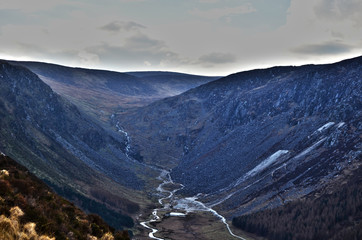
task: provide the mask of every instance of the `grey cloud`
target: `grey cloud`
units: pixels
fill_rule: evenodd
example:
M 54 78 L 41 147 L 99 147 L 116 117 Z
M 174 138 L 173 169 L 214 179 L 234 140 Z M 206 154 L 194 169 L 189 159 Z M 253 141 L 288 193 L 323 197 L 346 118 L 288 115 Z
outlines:
M 218 0 L 199 0 L 199 2 L 204 3 L 215 3 L 220 1 Z
M 232 54 L 228 53 L 218 53 L 214 52 L 216 53 L 212 53 L 204 55 L 199 58 L 199 60 L 201 63 L 216 64 L 221 64 L 232 63 L 236 61 L 236 57 Z
M 256 10 L 252 5 L 248 4 L 238 6 L 234 7 L 230 7 L 216 8 L 205 10 L 194 9 L 188 12 L 191 14 L 202 18 L 209 19 L 219 19 L 225 17 L 227 17 L 255 12 Z
M 126 41 L 124 47 L 135 51 L 146 50 L 158 50 L 162 49 L 166 47 L 166 44 L 162 41 L 154 39 L 151 38 L 144 34 L 140 33 L 139 33 L 127 38 L 126 37 Z
M 7 44 L 6 48 L 1 48 L 0 53 L 3 53 L 13 55 L 32 56 L 36 58 L 42 58 L 46 57 L 49 52 L 44 47 L 33 44 L 26 43 L 18 41 L 15 42 L 11 44 Z
M 344 20 L 350 18 L 355 20 L 359 20 L 359 24 L 361 19 L 360 15 L 362 10 L 362 1 L 358 0 L 347 0 L 349 1 L 341 0 L 322 0 L 315 6 L 314 10 L 317 16 L 331 20 Z
M 162 62 L 177 62 L 179 58 L 177 54 L 158 44 L 157 39 L 154 46 L 149 42 L 139 42 L 131 46 L 130 47 L 130 43 L 122 46 L 118 46 L 110 45 L 105 43 L 101 45 L 86 48 L 86 51 L 93 54 L 98 56 L 101 63 L 106 64 L 111 66 L 115 64 L 125 66 L 137 66 L 141 67 L 146 61 L 154 65 L 158 65 Z
M 337 42 L 325 42 L 327 43 L 315 44 L 308 44 L 300 46 L 296 48 L 292 49 L 292 52 L 303 54 L 322 55 L 329 55 L 345 53 L 350 51 L 354 48 L 352 46 Z
M 132 31 L 142 29 L 147 27 L 132 21 L 113 21 L 101 27 L 100 29 L 107 31 L 114 32 L 118 32 L 123 30 L 126 31 Z

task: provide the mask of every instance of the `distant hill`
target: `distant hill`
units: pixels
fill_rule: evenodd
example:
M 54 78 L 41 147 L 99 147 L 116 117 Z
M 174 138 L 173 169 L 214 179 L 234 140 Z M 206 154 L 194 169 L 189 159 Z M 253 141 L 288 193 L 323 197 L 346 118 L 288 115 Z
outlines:
M 109 226 L 98 216 L 93 214 L 87 215 L 73 204 L 59 196 L 55 194 L 52 190 L 33 175 L 25 168 L 17 163 L 9 157 L 2 154 L 0 156 L 0 239 L 4 240 L 27 239 L 32 239 L 36 240 L 42 235 L 43 240 L 54 238 L 58 240 L 73 239 L 85 240 L 92 239 L 106 239 L 111 240 L 113 236 L 114 240 L 129 239 L 127 230 L 120 232 Z
M 163 98 L 177 95 L 199 85 L 218 79 L 220 77 L 209 77 L 169 72 L 136 72 L 122 73 L 110 71 L 66 67 L 58 65 L 38 62 L 14 62 L 13 60 L 12 64 L 22 65 L 28 68 L 35 73 L 56 92 L 69 100 L 81 109 L 103 123 L 109 123 L 112 115 L 122 112 L 130 108 L 142 106 Z

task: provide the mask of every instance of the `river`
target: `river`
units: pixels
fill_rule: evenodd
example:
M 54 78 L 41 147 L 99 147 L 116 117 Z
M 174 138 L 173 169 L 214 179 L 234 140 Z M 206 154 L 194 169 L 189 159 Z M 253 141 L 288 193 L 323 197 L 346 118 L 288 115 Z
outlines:
M 157 187 L 157 191 L 162 197 L 158 199 L 158 203 L 162 206 L 159 208 L 153 209 L 150 219 L 146 221 L 139 223 L 145 228 L 151 230 L 148 235 L 152 239 L 164 240 L 161 238 L 159 238 L 153 235 L 158 232 L 158 229 L 151 227 L 150 223 L 159 221 L 163 221 L 158 214 L 160 210 L 167 212 L 167 215 L 171 217 L 185 217 L 188 213 L 193 212 L 201 211 L 206 212 L 210 212 L 214 215 L 219 218 L 226 227 L 230 235 L 236 238 L 240 239 L 245 240 L 244 238 L 233 233 L 230 227 L 225 218 L 216 211 L 210 207 L 208 207 L 203 203 L 201 201 L 197 201 L 198 196 L 183 198 L 184 197 L 175 196 L 175 193 L 185 187 L 182 184 L 174 183 L 172 179 L 169 171 L 162 169 L 158 179 L 163 182 Z M 125 154 L 130 160 L 129 154 L 131 146 L 130 145 L 131 140 L 128 133 L 121 127 L 119 122 L 117 122 L 116 129 L 125 136 L 126 140 Z M 147 165 L 149 167 L 155 169 L 154 167 Z M 167 189 L 164 187 L 168 185 Z
M 215 216 L 219 218 L 221 222 L 225 225 L 230 235 L 238 239 L 246 240 L 244 238 L 233 233 L 230 227 L 225 218 L 212 208 L 208 207 L 202 202 L 197 200 L 198 196 L 184 198 L 176 195 L 175 193 L 180 190 L 184 187 L 182 184 L 174 183 L 172 179 L 169 171 L 163 170 L 158 178 L 162 182 L 156 189 L 158 193 L 162 197 L 157 200 L 161 206 L 160 208 L 153 209 L 152 213 L 149 220 L 140 223 L 143 227 L 152 231 L 147 235 L 152 239 L 163 240 L 163 238 L 156 237 L 154 234 L 158 232 L 158 230 L 150 225 L 150 223 L 155 222 L 162 221 L 162 218 L 158 214 L 160 211 L 167 212 L 166 214 L 171 217 L 185 217 L 188 213 L 193 212 L 201 211 L 206 212 L 211 212 Z

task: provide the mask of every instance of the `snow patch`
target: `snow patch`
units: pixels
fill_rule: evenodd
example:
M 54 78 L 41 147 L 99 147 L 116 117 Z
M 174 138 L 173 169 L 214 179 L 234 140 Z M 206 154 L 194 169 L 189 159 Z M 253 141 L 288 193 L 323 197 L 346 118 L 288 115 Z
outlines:
M 329 122 L 327 123 L 321 127 L 317 129 L 316 133 L 317 132 L 321 132 L 325 130 L 326 130 L 335 124 L 334 122 Z
M 345 125 L 345 122 L 341 122 L 337 125 L 337 129 Z
M 7 156 L 2 152 L 0 150 L 0 155 L 3 156 Z
M 296 156 L 295 155 L 295 159 L 299 159 L 299 158 L 303 157 L 311 151 L 315 149 L 318 146 L 324 141 L 326 140 L 326 136 L 325 138 L 323 138 L 314 144 L 310 147 L 309 147 L 302 152 Z
M 276 161 L 279 157 L 288 153 L 290 151 L 286 150 L 279 150 L 273 154 L 263 161 L 253 169 L 247 173 L 246 174 L 245 176 L 252 176 L 268 167 Z
M 243 176 L 238 179 L 233 186 L 234 187 L 235 187 L 241 183 L 249 177 L 253 176 L 257 173 L 263 170 L 268 167 L 272 164 L 277 161 L 279 157 L 288 153 L 290 152 L 287 150 L 279 150 L 273 154 L 263 161 L 253 169 L 248 172 Z

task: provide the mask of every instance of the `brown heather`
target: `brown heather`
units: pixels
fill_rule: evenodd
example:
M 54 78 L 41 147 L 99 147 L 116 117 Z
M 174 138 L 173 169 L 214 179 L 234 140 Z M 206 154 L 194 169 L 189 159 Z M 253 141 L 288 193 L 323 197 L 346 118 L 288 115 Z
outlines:
M 22 210 L 18 207 L 17 206 L 10 209 L 10 218 L 8 218 L 3 215 L 0 216 L 0 239 L 5 240 L 55 240 L 55 237 L 51 238 L 47 236 L 44 235 L 40 236 L 38 235 L 35 229 L 36 224 L 34 223 L 27 223 L 23 227 L 19 221 L 19 217 L 23 216 L 24 214 Z
M 99 216 L 92 214 L 88 215 L 76 207 L 70 202 L 53 193 L 47 186 L 10 158 L 5 156 L 0 156 L 0 169 L 2 174 L 0 176 L 0 239 L 3 240 L 104 240 L 124 240 L 129 238 L 127 231 L 117 231 L 105 223 Z

